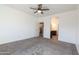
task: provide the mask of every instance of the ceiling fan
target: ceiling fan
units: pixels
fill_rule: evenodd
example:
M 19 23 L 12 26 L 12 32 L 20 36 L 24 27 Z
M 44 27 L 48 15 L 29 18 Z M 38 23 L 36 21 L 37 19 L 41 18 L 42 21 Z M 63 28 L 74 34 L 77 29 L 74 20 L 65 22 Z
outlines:
M 43 11 L 48 11 L 50 9 L 46 8 L 45 7 L 44 9 L 42 4 L 38 4 L 37 7 L 37 8 L 30 7 L 32 8 L 29 8 L 35 10 L 34 14 L 35 13 L 39 13 L 43 14 Z

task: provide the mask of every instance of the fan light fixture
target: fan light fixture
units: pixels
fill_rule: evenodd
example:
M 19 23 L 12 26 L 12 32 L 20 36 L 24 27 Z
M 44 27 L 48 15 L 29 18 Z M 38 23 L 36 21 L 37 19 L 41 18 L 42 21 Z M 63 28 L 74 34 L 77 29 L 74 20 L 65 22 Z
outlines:
M 38 10 L 38 13 L 41 13 L 41 10 Z
M 34 13 L 38 13 L 43 14 L 43 11 L 48 11 L 50 9 L 46 8 L 43 8 L 42 4 L 38 4 L 37 6 L 39 7 L 35 8 L 31 7 L 30 9 L 36 10 L 34 12 Z

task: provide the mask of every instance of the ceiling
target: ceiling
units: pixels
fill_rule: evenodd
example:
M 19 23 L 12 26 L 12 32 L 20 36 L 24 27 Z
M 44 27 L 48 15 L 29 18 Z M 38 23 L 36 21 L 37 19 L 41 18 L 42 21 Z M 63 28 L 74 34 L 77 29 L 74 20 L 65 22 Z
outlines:
M 51 10 L 47 11 L 46 12 L 45 10 L 43 15 L 39 14 L 34 14 L 34 10 L 30 9 L 30 7 L 37 7 L 37 4 L 8 4 L 10 5 L 6 5 L 8 6 L 22 11 L 31 15 L 38 16 L 46 16 L 59 13 L 65 12 L 69 11 L 74 10 L 78 7 L 77 6 L 76 4 L 43 4 L 44 9 L 45 8 L 49 8 Z

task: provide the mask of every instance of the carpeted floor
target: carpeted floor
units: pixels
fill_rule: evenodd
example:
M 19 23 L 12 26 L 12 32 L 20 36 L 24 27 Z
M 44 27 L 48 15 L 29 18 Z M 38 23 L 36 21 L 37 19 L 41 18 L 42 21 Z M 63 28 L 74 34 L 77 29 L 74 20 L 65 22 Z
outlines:
M 74 44 L 64 42 L 58 41 L 56 41 L 56 42 L 49 39 L 37 37 L 38 38 L 33 38 L 25 40 L 18 41 L 14 42 L 1 45 L 0 46 L 0 54 L 3 55 L 78 55 L 77 50 Z

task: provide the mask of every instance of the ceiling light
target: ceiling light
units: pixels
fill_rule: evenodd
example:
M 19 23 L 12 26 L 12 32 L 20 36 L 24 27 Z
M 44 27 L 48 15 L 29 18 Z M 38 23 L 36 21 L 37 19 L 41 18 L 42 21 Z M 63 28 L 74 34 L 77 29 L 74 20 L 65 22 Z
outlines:
M 38 10 L 38 13 L 41 13 L 41 10 Z

